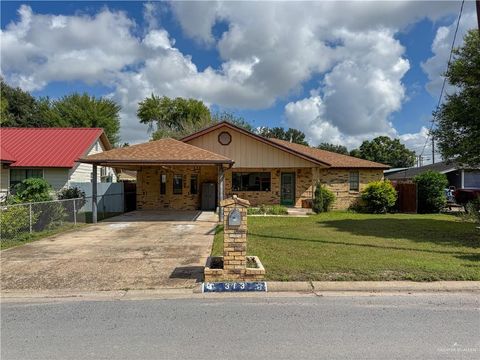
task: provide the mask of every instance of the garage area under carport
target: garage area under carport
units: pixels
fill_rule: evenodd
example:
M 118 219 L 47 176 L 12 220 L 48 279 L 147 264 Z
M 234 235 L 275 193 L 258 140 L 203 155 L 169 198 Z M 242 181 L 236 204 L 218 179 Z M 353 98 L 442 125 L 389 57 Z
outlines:
M 129 212 L 113 218 L 18 247 L 4 250 L 0 259 L 2 291 L 7 292 L 46 290 L 106 290 L 172 288 L 192 287 L 202 279 L 204 266 L 211 251 L 218 216 L 212 212 L 190 211 L 168 211 L 149 210 Z
M 136 199 L 137 209 L 146 210 L 209 210 L 218 209 L 221 217 L 221 210 L 217 205 L 224 199 L 225 189 L 224 171 L 232 166 L 234 162 L 226 157 L 198 147 L 170 138 L 166 138 L 98 153 L 78 160 L 81 162 L 93 165 L 92 190 L 92 213 L 93 222 L 97 221 L 97 205 L 96 201 L 97 187 L 97 167 L 102 166 L 137 171 L 137 188 Z M 204 185 L 213 185 L 210 188 Z

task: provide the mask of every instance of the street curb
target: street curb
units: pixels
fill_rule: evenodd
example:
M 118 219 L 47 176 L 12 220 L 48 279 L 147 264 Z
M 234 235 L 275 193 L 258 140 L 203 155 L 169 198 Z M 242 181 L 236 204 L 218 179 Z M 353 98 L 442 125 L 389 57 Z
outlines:
M 461 292 L 480 293 L 480 281 L 448 281 L 426 282 L 396 281 L 382 281 L 378 282 L 372 281 L 355 281 L 295 282 L 278 282 L 272 281 L 267 283 L 268 292 L 256 293 L 256 295 L 263 296 L 269 294 L 292 294 L 351 293 L 359 294 L 378 293 L 421 293 L 444 292 L 454 293 Z M 20 291 L 7 291 L 3 290 L 0 296 L 0 300 L 6 302 L 20 300 L 105 300 L 130 300 L 179 298 L 206 297 L 212 297 L 213 294 L 202 294 L 201 283 L 194 288 L 165 288 L 138 290 L 117 290 L 95 291 L 68 290 Z M 241 293 L 229 293 L 230 296 L 242 296 Z M 254 292 L 248 295 L 255 295 Z
M 312 282 L 268 282 L 268 290 L 273 292 L 286 291 L 296 291 L 327 292 L 331 291 L 338 292 L 430 292 L 480 292 L 480 281 L 448 281 L 426 282 L 400 281 L 314 281 Z

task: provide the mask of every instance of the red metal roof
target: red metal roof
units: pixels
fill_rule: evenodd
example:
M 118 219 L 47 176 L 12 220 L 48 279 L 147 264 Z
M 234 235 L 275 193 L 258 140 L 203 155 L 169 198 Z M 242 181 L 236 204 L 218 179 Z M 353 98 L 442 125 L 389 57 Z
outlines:
M 0 162 L 8 163 L 12 163 L 15 162 L 15 159 L 13 155 L 12 155 L 1 146 L 0 147 Z
M 89 149 L 99 137 L 104 138 L 104 144 L 109 148 L 108 139 L 103 135 L 103 130 L 99 128 L 0 128 L 1 158 L 7 157 L 12 158 L 7 160 L 14 160 L 10 167 L 54 167 L 69 168 L 74 166 L 77 159 L 85 155 Z

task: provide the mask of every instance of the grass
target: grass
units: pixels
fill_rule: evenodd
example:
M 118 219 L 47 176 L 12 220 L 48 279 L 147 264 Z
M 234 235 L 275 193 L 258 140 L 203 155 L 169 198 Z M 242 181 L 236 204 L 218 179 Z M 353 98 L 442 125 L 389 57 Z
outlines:
M 249 217 L 248 222 L 248 231 L 247 254 L 258 256 L 265 267 L 268 280 L 290 281 L 329 280 L 407 280 L 424 281 L 447 280 L 480 280 L 480 232 L 473 223 L 463 222 L 460 218 L 450 215 L 436 214 L 432 215 L 402 214 L 372 215 L 341 212 L 330 212 L 303 218 Z M 223 251 L 223 229 L 218 226 L 211 255 L 221 255 Z
M 35 232 L 31 234 L 27 233 L 17 237 L 13 239 L 9 239 L 0 241 L 0 250 L 2 250 L 17 246 L 23 245 L 27 243 L 35 241 L 51 236 L 71 230 L 76 229 L 81 226 L 84 226 L 84 224 L 77 224 L 76 226 L 70 223 L 57 227 L 53 229 L 41 231 L 39 232 Z

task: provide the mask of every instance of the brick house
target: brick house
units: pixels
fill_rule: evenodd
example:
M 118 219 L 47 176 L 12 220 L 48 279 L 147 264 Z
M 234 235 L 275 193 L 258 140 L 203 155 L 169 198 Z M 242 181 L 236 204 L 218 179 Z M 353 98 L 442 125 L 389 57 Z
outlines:
M 107 151 L 80 159 L 80 161 L 95 166 L 107 166 L 137 171 L 137 209 L 166 209 L 187 210 L 202 209 L 215 208 L 220 200 L 234 194 L 243 199 L 248 199 L 253 206 L 264 204 L 278 204 L 297 207 L 308 206 L 313 196 L 316 183 L 323 183 L 336 194 L 335 209 L 345 209 L 358 197 L 360 192 L 368 182 L 383 179 L 383 170 L 389 168 L 386 165 L 275 139 L 268 139 L 226 122 L 221 122 L 184 138 L 179 141 L 169 138 Z

